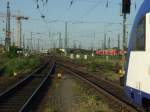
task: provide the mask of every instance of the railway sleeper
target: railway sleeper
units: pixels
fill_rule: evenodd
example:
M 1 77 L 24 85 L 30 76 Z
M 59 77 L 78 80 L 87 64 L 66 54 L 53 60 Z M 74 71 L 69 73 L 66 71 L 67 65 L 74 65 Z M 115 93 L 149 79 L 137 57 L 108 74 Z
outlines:
M 0 104 L 1 105 L 8 105 L 15 104 L 13 105 L 18 104 L 19 104 L 19 105 L 25 102 L 27 100 L 25 99 L 20 99 L 18 100 L 17 98 L 16 100 L 10 101 L 5 102 L 5 101 L 1 103 Z
M 10 108 L 16 108 L 16 103 L 15 105 L 13 104 L 9 105 L 1 105 L 0 108 L 1 109 L 7 108 L 5 109 Z
M 15 97 L 9 98 L 9 101 L 22 100 L 28 98 L 30 96 L 20 96 L 22 97 L 18 96 L 20 97 L 16 96 Z
M 0 109 L 0 112 L 18 112 L 18 110 L 14 108 L 9 108 L 11 109 L 7 108 L 5 109 L 4 107 L 4 109 Z
M 0 112 L 17 112 L 17 110 L 13 108 L 2 108 L 4 109 L 0 109 Z

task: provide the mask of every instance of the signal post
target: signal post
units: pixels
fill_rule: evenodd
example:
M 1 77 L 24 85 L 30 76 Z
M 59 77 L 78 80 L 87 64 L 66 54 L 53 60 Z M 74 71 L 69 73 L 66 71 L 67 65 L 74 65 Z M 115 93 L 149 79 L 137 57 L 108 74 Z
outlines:
M 123 42 L 122 53 L 123 51 L 122 56 L 122 69 L 120 73 L 121 74 L 120 79 L 120 84 L 123 85 L 124 83 L 124 78 L 125 72 L 124 68 L 125 64 L 125 59 L 126 55 L 125 57 L 125 52 L 127 48 L 126 43 L 127 43 L 126 40 L 126 24 L 127 20 L 126 15 L 129 14 L 130 14 L 130 12 L 131 0 L 122 0 L 122 7 L 123 21 Z

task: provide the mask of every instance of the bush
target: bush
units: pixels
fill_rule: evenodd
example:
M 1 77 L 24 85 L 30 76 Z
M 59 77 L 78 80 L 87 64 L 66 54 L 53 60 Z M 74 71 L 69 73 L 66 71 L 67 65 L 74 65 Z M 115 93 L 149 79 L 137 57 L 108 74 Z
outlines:
M 22 49 L 18 48 L 15 46 L 11 46 L 9 49 L 9 53 L 8 51 L 6 55 L 8 56 L 6 57 L 13 58 L 14 58 L 18 56 L 17 51 L 22 51 Z
M 97 66 L 96 62 L 92 62 L 87 64 L 87 69 L 90 71 L 95 72 L 96 70 L 96 64 Z
M 9 75 L 7 76 L 12 76 L 14 72 L 21 72 L 25 70 L 26 69 L 32 69 L 37 65 L 40 63 L 40 59 L 37 57 L 31 57 L 33 58 L 29 57 L 31 58 L 14 58 L 10 60 L 10 61 L 5 64 L 5 74 Z

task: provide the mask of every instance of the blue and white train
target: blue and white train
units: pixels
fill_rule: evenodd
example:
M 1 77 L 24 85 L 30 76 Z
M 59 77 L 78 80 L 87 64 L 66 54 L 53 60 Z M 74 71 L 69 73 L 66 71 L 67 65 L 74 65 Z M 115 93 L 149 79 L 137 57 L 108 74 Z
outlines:
M 128 97 L 135 103 L 144 107 L 150 107 L 150 0 L 145 0 L 141 6 L 136 16 L 132 29 L 129 42 L 128 50 L 127 63 L 125 69 L 126 74 L 125 83 L 125 91 Z

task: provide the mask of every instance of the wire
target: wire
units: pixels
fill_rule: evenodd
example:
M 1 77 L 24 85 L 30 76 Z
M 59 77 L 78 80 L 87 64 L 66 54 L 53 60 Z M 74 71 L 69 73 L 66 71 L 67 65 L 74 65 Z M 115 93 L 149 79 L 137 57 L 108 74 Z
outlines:
M 64 20 L 54 19 L 55 20 L 49 19 L 45 19 L 45 22 L 48 23 L 55 23 L 59 22 L 63 23 L 67 21 L 68 23 L 75 24 L 96 24 L 97 23 L 111 25 L 122 25 L 122 24 L 121 20 L 120 22 L 114 22 L 100 21 L 78 21 L 80 20 L 73 21 L 69 20 L 71 21 Z M 41 21 L 41 18 L 31 18 L 28 20 L 35 21 Z M 130 22 L 128 25 L 132 25 Z
M 92 3 L 96 3 L 100 1 L 105 1 L 103 0 L 75 0 L 78 2 L 83 2 Z
M 45 19 L 45 15 L 41 12 L 39 4 L 39 0 L 34 0 L 34 1 L 37 5 L 37 9 L 36 7 L 37 10 L 40 14 L 42 19 L 44 20 Z M 47 4 L 47 2 L 49 1 L 45 0 L 46 4 Z M 40 0 L 43 2 L 44 4 L 44 0 Z
M 102 1 L 97 2 L 92 8 L 91 8 L 83 15 L 79 18 L 83 18 L 89 14 L 102 3 L 104 2 Z

